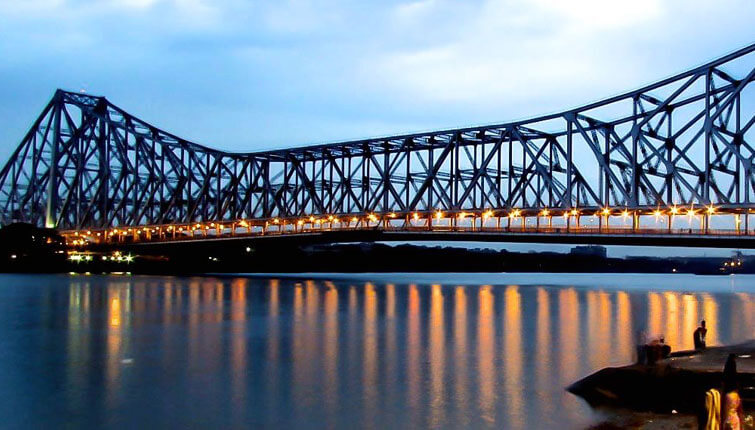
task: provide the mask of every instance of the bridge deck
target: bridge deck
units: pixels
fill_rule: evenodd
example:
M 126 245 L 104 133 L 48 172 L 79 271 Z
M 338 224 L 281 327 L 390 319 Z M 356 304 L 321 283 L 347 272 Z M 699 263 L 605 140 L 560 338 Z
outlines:
M 576 229 L 554 228 L 531 228 L 527 229 L 486 227 L 481 228 L 459 227 L 388 227 L 380 226 L 365 228 L 326 228 L 297 231 L 276 231 L 232 232 L 191 236 L 181 235 L 174 237 L 162 234 L 136 240 L 129 236 L 122 241 L 102 242 L 104 246 L 146 249 L 207 244 L 226 244 L 269 243 L 306 244 L 389 241 L 408 242 L 488 242 L 629 245 L 676 247 L 702 247 L 755 249 L 755 235 L 733 230 L 713 230 L 706 232 L 695 230 L 645 230 L 584 228 Z

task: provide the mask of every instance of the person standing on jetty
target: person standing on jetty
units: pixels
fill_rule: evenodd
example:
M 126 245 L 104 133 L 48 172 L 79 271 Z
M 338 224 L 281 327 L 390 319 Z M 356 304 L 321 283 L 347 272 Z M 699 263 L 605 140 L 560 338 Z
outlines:
M 694 331 L 693 336 L 694 346 L 695 350 L 702 350 L 706 348 L 706 336 L 707 332 L 706 323 L 703 319 L 700 326 Z

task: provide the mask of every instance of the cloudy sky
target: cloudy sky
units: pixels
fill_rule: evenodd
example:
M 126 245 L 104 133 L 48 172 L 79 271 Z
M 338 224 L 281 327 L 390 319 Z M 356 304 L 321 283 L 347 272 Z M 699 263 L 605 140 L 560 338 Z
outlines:
M 5 159 L 57 87 L 107 96 L 112 102 L 156 125 L 188 139 L 219 148 L 245 151 L 511 120 L 559 110 L 628 90 L 699 64 L 755 42 L 755 6 L 749 1 L 634 0 L 625 2 L 593 0 L 469 1 L 398 1 L 280 0 L 271 2 L 235 0 L 0 0 L 0 156 Z

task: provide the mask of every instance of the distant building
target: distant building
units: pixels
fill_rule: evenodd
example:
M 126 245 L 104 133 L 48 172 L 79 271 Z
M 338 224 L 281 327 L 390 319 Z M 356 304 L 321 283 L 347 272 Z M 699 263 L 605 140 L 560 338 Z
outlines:
M 573 247 L 570 251 L 570 255 L 589 256 L 604 258 L 608 257 L 607 256 L 607 251 L 604 246 L 594 245 L 589 245 L 585 246 L 579 246 Z

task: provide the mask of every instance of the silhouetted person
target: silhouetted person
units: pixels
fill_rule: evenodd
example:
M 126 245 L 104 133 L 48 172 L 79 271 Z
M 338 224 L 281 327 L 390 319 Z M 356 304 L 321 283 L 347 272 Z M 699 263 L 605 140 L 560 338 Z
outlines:
M 660 356 L 663 360 L 669 357 L 671 352 L 671 348 L 669 345 L 665 344 L 665 340 L 662 336 L 660 339 Z
M 636 340 L 637 364 L 647 364 L 647 349 L 648 337 L 646 331 L 643 329 L 637 331 Z
M 670 347 L 667 345 L 665 345 L 665 340 L 662 334 L 659 339 L 655 339 L 650 342 L 646 347 L 646 354 L 647 364 L 654 365 L 658 361 L 665 358 L 664 353 L 667 353 L 666 348 L 668 348 L 668 353 L 670 353 Z
M 694 346 L 695 350 L 702 350 L 706 348 L 706 336 L 707 332 L 706 323 L 703 319 L 700 326 L 695 330 L 693 334 Z
M 723 377 L 723 393 L 721 401 L 721 417 L 722 429 L 727 430 L 741 430 L 743 427 L 743 413 L 742 402 L 738 392 L 738 385 L 735 355 L 730 353 L 724 366 Z

